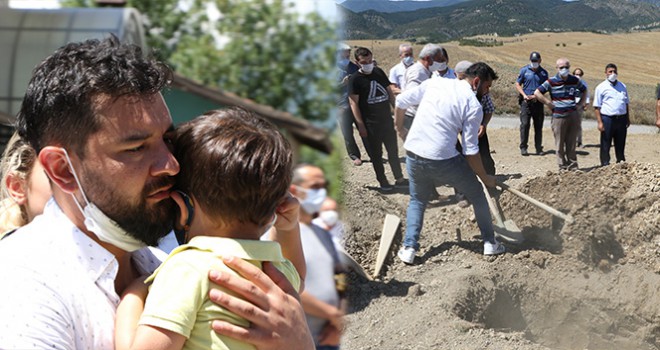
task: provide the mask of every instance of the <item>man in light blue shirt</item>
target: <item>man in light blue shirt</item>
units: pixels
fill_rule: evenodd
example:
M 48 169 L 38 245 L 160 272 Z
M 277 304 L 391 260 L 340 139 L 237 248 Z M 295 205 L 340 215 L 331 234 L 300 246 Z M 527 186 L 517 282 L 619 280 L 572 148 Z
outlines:
M 600 160 L 602 166 L 609 165 L 610 161 L 610 148 L 613 140 L 614 142 L 616 163 L 625 161 L 625 157 L 624 153 L 627 130 L 630 124 L 629 113 L 629 98 L 626 86 L 617 79 L 617 66 L 611 62 L 605 67 L 606 80 L 602 82 L 596 87 L 593 104 L 598 123 L 598 128 L 601 133 L 600 142 Z

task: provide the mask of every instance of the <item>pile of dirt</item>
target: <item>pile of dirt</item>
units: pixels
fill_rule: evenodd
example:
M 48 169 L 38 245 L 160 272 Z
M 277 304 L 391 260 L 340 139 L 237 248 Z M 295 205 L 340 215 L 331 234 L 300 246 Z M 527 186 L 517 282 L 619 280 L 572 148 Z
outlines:
M 401 232 L 397 235 L 379 277 L 370 281 L 353 273 L 351 277 L 349 325 L 341 347 L 348 349 L 605 349 L 660 349 L 660 165 L 634 162 L 603 167 L 595 167 L 576 172 L 557 172 L 541 167 L 520 164 L 520 156 L 499 148 L 494 158 L 508 172 L 497 177 L 525 193 L 573 217 L 574 223 L 566 223 L 506 191 L 499 196 L 504 213 L 522 229 L 525 240 L 521 245 L 508 244 L 506 255 L 485 258 L 471 208 L 462 209 L 455 205 L 450 188 L 438 188 L 442 198 L 427 207 L 419 251 L 414 266 L 403 265 L 395 256 L 401 241 Z M 373 170 L 368 166 L 348 168 L 344 183 L 346 235 L 345 248 L 369 273 L 373 273 L 384 218 L 387 213 L 399 216 L 404 230 L 408 195 L 404 192 L 384 195 L 376 191 Z

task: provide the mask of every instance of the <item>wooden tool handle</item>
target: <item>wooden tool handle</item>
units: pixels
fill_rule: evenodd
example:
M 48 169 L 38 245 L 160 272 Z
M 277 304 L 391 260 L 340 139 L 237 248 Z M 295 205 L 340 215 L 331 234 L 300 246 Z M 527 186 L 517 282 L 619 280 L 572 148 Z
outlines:
M 573 217 L 569 214 L 565 214 L 556 209 L 555 209 L 544 203 L 543 203 L 520 191 L 510 187 L 504 183 L 498 182 L 497 185 L 506 190 L 521 198 L 542 209 L 553 215 L 558 217 L 569 223 L 573 223 L 574 221 Z

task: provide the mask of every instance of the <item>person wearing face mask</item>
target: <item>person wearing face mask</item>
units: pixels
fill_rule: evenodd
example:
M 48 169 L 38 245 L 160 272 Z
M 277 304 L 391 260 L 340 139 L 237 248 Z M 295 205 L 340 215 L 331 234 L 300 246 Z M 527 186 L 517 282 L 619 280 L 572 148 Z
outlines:
M 117 309 L 115 333 L 115 349 L 154 349 L 208 348 L 253 349 L 251 345 L 211 332 L 210 319 L 224 319 L 244 328 L 250 323 L 238 314 L 217 306 L 209 298 L 209 291 L 213 286 L 207 276 L 210 267 L 228 274 L 239 276 L 217 257 L 234 256 L 260 267 L 267 261 L 281 271 L 295 288 L 300 290 L 302 278 L 292 262 L 284 258 L 278 242 L 260 240 L 261 235 L 275 225 L 284 228 L 298 226 L 297 215 L 277 215 L 280 204 L 292 198 L 288 191 L 291 179 L 292 157 L 290 145 L 279 131 L 270 123 L 241 108 L 211 111 L 179 126 L 172 137 L 175 158 L 182 164 L 176 180 L 177 193 L 173 197 L 178 205 L 180 214 L 177 227 L 184 232 L 185 244 L 175 249 L 152 275 L 145 280 L 140 277 L 127 288 Z M 231 293 L 226 289 L 222 289 L 222 293 Z
M 580 115 L 578 111 L 584 108 L 585 99 L 581 99 L 578 103 L 577 96 L 586 94 L 586 87 L 580 79 L 570 74 L 570 61 L 566 58 L 559 58 L 556 62 L 557 74 L 541 84 L 534 93 L 537 99 L 550 108 L 552 112 L 552 129 L 555 141 L 556 153 L 558 166 L 560 170 L 578 170 L 578 165 L 576 151 L 576 144 Z M 550 95 L 551 99 L 546 98 L 544 95 L 547 91 Z
M 590 95 L 588 86 L 587 82 L 583 79 L 584 73 L 582 68 L 578 67 L 573 70 L 573 75 L 579 78 L 585 86 L 586 90 L 586 95 L 583 109 L 579 110 L 578 111 L 580 115 L 580 121 L 578 129 L 577 143 L 577 147 L 583 147 L 583 143 L 582 136 L 583 132 L 582 127 L 582 121 L 584 114 L 583 112 L 586 111 L 587 106 L 590 104 Z M 579 94 L 576 98 L 576 102 L 579 103 L 583 96 Z
M 402 86 L 402 92 L 419 85 L 424 81 L 432 77 L 432 73 L 440 69 L 444 61 L 443 50 L 441 46 L 434 44 L 426 44 L 420 52 L 418 61 L 406 70 L 404 82 Z M 412 124 L 417 110 L 417 106 L 411 106 L 406 112 L 404 116 L 401 116 L 395 119 L 395 125 L 397 133 L 402 140 L 405 140 L 406 135 Z
M 174 130 L 171 115 L 160 91 L 167 86 L 172 73 L 166 65 L 144 54 L 140 47 L 122 43 L 115 35 L 102 39 L 67 43 L 37 65 L 26 89 L 16 123 L 19 136 L 29 142 L 50 181 L 52 196 L 43 209 L 43 213 L 0 242 L 0 279 L 7 288 L 0 288 L 0 349 L 114 349 L 114 322 L 120 297 L 137 277 L 153 272 L 161 261 L 146 246 L 155 244 L 172 230 L 176 205 L 170 196 L 180 166 L 173 154 L 171 138 Z M 249 330 L 221 319 L 208 320 L 214 332 L 251 344 L 261 349 L 308 349 L 314 343 L 306 330 L 303 310 L 297 298 L 297 291 L 272 264 L 265 263 L 262 270 L 240 259 L 224 259 L 224 263 L 245 277 L 207 269 L 209 283 L 231 289 L 234 293 L 220 293 L 213 288 L 209 293 L 210 299 L 221 307 L 241 315 L 249 321 Z M 298 226 L 294 224 L 290 237 L 299 239 Z
M 342 223 L 339 217 L 338 206 L 337 202 L 332 197 L 326 197 L 321 207 L 317 217 L 312 220 L 312 223 L 320 227 L 329 232 L 335 245 L 338 250 L 342 248 L 342 241 L 344 232 Z
M 350 55 L 351 51 L 350 46 L 344 43 L 340 43 L 337 49 L 338 86 L 340 90 L 337 103 L 338 109 L 337 114 L 338 124 L 345 142 L 346 151 L 354 166 L 358 166 L 362 165 L 361 152 L 355 140 L 353 126 L 357 125 L 349 104 L 348 93 L 348 84 L 350 76 L 354 73 L 359 70 L 358 66 L 350 60 Z M 368 142 L 365 137 L 361 137 L 364 146 L 368 153 Z
M 495 163 L 491 155 L 487 131 L 487 127 L 492 117 L 492 115 L 495 109 L 495 106 L 489 93 L 483 95 L 480 101 L 483 109 L 483 119 L 478 134 L 478 139 L 479 151 L 484 168 L 488 175 L 495 175 L 496 171 Z M 473 64 L 468 61 L 461 61 L 456 64 L 455 71 L 458 79 L 465 79 L 465 71 Z M 462 147 L 458 141 L 457 144 L 457 149 L 462 153 Z
M 439 63 L 438 70 L 435 71 L 434 77 L 446 78 L 451 79 L 456 79 L 457 77 L 455 71 L 450 67 L 449 66 L 449 57 L 447 52 L 445 48 L 443 46 L 442 50 L 444 61 L 440 62 Z
M 407 152 L 406 167 L 409 177 L 410 201 L 407 211 L 406 230 L 402 246 L 398 253 L 399 259 L 407 264 L 413 264 L 416 253 L 420 247 L 419 240 L 423 224 L 424 212 L 435 184 L 444 184 L 454 187 L 472 203 L 482 239 L 484 255 L 495 255 L 505 253 L 505 248 L 495 239 L 490 211 L 480 180 L 488 187 L 495 188 L 495 179 L 486 173 L 479 154 L 478 135 L 483 116 L 483 110 L 480 100 L 489 90 L 492 84 L 498 77 L 491 67 L 481 61 L 472 65 L 466 70 L 464 79 L 430 79 L 416 87 L 405 91 L 396 98 L 396 114 L 403 114 L 410 105 L 419 105 L 416 118 L 403 145 Z M 462 140 L 463 154 L 457 152 L 455 145 L 459 132 Z
M 402 86 L 405 76 L 406 69 L 410 67 L 414 62 L 413 49 L 410 44 L 400 44 L 399 47 L 399 56 L 401 59 L 401 61 L 390 69 L 389 75 L 389 79 L 393 86 L 392 87 L 394 94 L 400 94 Z
M 521 68 L 515 84 L 515 88 L 519 95 L 520 115 L 520 151 L 522 156 L 529 156 L 528 143 L 530 127 L 530 123 L 533 122 L 534 130 L 534 143 L 537 155 L 543 155 L 542 131 L 544 118 L 543 104 L 537 101 L 534 92 L 540 85 L 548 79 L 548 72 L 540 66 L 542 61 L 540 53 L 535 51 L 530 54 L 530 64 Z
M 407 186 L 407 182 L 403 176 L 398 154 L 398 145 L 391 112 L 391 107 L 394 102 L 394 95 L 391 88 L 391 83 L 383 71 L 379 68 L 374 66 L 372 53 L 369 49 L 362 47 L 356 49 L 354 56 L 360 66 L 360 70 L 352 75 L 349 84 L 349 98 L 351 109 L 356 119 L 360 136 L 367 138 L 371 162 L 382 192 L 392 192 L 395 186 Z M 395 179 L 394 186 L 390 184 L 385 173 L 382 158 L 383 144 L 387 151 L 389 164 Z
M 595 88 L 593 108 L 594 107 L 600 133 L 600 158 L 601 166 L 605 166 L 610 164 L 610 149 L 612 142 L 614 143 L 616 162 L 625 162 L 625 145 L 627 133 L 627 129 L 630 125 L 629 110 L 629 96 L 627 90 L 626 85 L 619 81 L 617 75 L 618 71 L 617 66 L 613 63 L 608 63 L 605 68 L 606 79 Z
M 314 215 L 320 212 L 327 195 L 325 187 L 327 183 L 323 171 L 318 167 L 308 164 L 299 164 L 294 168 L 290 191 L 301 203 L 300 218 L 299 216 L 301 240 L 305 258 L 307 273 L 305 280 L 305 289 L 301 294 L 301 300 L 307 316 L 308 325 L 316 344 L 316 349 L 331 350 L 339 350 L 340 338 L 343 327 L 345 311 L 340 294 L 342 287 L 336 283 L 335 276 L 343 272 L 343 267 L 330 235 L 327 231 L 312 223 Z

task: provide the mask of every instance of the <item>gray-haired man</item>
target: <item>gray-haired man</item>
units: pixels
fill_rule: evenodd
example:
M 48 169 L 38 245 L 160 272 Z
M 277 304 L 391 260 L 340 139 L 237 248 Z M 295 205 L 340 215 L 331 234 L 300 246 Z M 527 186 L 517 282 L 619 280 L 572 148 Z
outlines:
M 399 56 L 401 59 L 401 61 L 390 69 L 389 75 L 389 79 L 392 84 L 392 89 L 395 94 L 401 93 L 402 85 L 405 79 L 405 73 L 407 69 L 414 64 L 413 47 L 409 44 L 401 44 L 399 47 Z
M 406 70 L 404 83 L 402 87 L 402 92 L 419 85 L 424 81 L 432 77 L 432 73 L 438 70 L 442 67 L 442 63 L 447 62 L 443 54 L 443 50 L 441 46 L 434 44 L 426 44 L 420 52 L 418 61 Z M 417 110 L 417 106 L 412 106 L 406 111 L 405 116 L 396 117 L 395 126 L 398 134 L 404 141 L 411 126 Z

